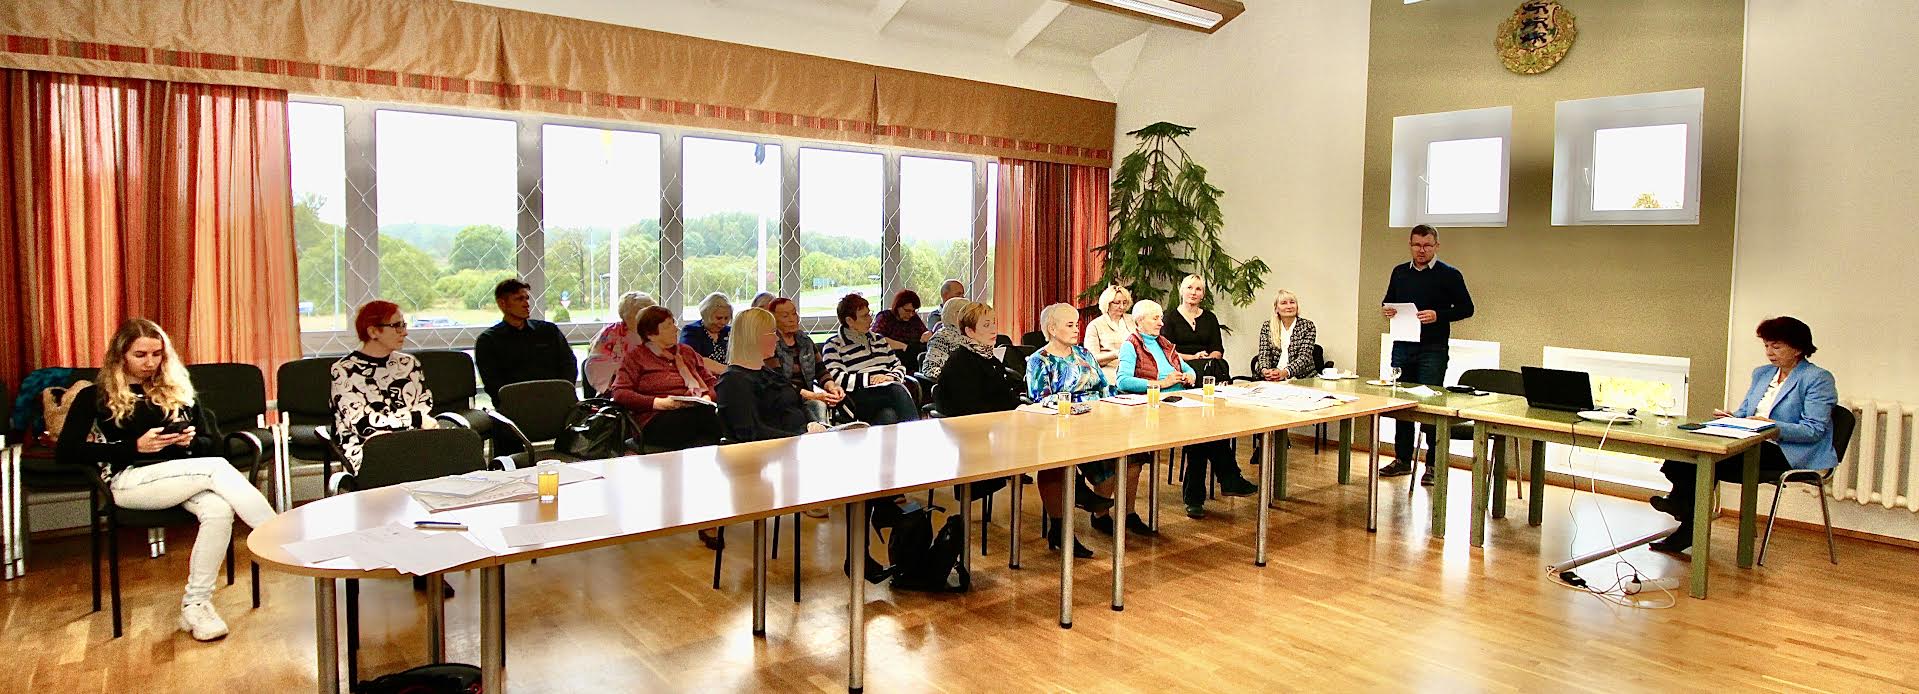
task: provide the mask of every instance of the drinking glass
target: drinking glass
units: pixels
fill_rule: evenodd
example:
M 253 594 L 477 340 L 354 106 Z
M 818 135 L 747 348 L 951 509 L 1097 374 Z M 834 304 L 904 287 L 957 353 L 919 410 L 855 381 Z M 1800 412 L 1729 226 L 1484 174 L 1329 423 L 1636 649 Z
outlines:
M 542 463 L 537 466 L 537 486 L 540 502 L 547 503 L 556 501 L 559 487 L 559 468 L 557 464 L 551 463 Z
M 1677 405 L 1676 398 L 1669 396 L 1663 396 L 1657 402 L 1656 421 L 1659 426 L 1668 426 L 1672 424 L 1673 415 Z
M 1391 367 L 1389 370 L 1389 386 L 1396 388 L 1398 385 L 1403 372 L 1402 368 L 1398 367 Z
M 1210 400 L 1215 395 L 1216 380 L 1215 376 L 1208 375 L 1203 377 L 1202 382 L 1202 392 L 1204 397 Z
M 1147 391 L 1147 403 L 1150 405 L 1158 405 L 1161 400 L 1161 388 L 1156 384 L 1149 384 Z
M 1071 414 L 1072 406 L 1072 398 L 1063 392 L 1056 397 L 1056 403 L 1059 415 L 1063 416 L 1067 416 Z

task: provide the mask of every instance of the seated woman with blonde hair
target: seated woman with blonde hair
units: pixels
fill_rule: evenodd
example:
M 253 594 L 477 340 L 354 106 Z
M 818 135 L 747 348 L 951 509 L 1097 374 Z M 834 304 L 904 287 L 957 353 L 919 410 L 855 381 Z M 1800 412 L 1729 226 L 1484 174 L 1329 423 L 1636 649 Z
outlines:
M 646 307 L 656 305 L 655 300 L 644 292 L 634 291 L 623 294 L 617 312 L 620 320 L 608 325 L 599 332 L 591 343 L 588 356 L 584 363 L 585 382 L 591 394 L 604 395 L 609 389 L 623 359 L 627 353 L 643 344 L 644 340 L 637 335 L 636 325 L 639 312 Z
M 749 308 L 739 314 L 733 323 L 728 368 L 717 380 L 714 397 L 727 438 L 736 443 L 779 438 L 826 430 L 824 425 L 810 421 L 797 388 L 776 369 L 768 367 L 767 362 L 778 339 L 774 316 L 763 308 Z
M 1117 361 L 1120 349 L 1138 328 L 1135 321 L 1128 313 L 1134 303 L 1130 290 L 1118 285 L 1111 285 L 1101 292 L 1096 305 L 1101 314 L 1089 323 L 1085 332 L 1085 345 L 1111 381 L 1119 376 Z
M 1263 380 L 1278 381 L 1316 376 L 1320 366 L 1314 361 L 1314 347 L 1316 343 L 1316 331 L 1313 322 L 1299 316 L 1300 311 L 1297 296 L 1289 290 L 1279 289 L 1274 304 L 1275 317 L 1262 323 L 1254 368 Z
M 219 456 L 219 433 L 208 411 L 196 403 L 196 392 L 166 333 L 154 322 L 137 317 L 123 322 L 110 341 L 95 383 L 82 390 L 69 410 L 56 447 L 57 460 L 66 464 L 96 466 L 117 505 L 128 509 L 159 510 L 180 506 L 199 519 L 198 533 L 192 547 L 178 627 L 202 642 L 223 638 L 229 629 L 211 605 L 216 580 L 230 543 L 235 515 L 256 529 L 276 515 L 266 499 L 228 460 Z

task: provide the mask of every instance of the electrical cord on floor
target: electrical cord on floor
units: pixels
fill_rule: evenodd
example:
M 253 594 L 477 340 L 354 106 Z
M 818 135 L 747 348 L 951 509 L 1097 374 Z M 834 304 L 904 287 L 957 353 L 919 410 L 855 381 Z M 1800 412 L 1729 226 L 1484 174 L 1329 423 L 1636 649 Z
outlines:
M 1572 570 L 1549 574 L 1549 578 L 1563 587 L 1583 592 L 1612 607 L 1622 607 L 1634 609 L 1667 609 L 1677 605 L 1677 597 L 1662 585 L 1655 586 L 1667 597 L 1663 603 L 1644 603 L 1633 598 L 1643 593 L 1643 585 L 1652 578 L 1627 559 L 1619 549 L 1603 507 L 1594 502 L 1595 509 L 1599 514 L 1613 557 L 1618 560 L 1613 566 L 1615 571 L 1614 582 L 1605 588 L 1596 587 Z M 1580 491 L 1575 463 L 1577 444 L 1568 447 L 1568 469 L 1574 478 L 1566 509 L 1573 528 L 1567 551 L 1574 556 L 1580 526 L 1575 513 L 1575 504 Z M 1602 453 L 1614 422 L 1609 419 L 1595 449 Z M 1598 496 L 1595 476 L 1588 474 L 1588 485 L 1592 496 Z

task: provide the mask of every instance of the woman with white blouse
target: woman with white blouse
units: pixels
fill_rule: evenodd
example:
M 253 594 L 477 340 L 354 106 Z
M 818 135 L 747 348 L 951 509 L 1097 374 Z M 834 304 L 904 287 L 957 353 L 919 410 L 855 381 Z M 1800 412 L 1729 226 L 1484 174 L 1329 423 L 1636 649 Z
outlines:
M 1103 290 L 1096 304 L 1102 314 L 1087 324 L 1084 345 L 1093 355 L 1097 363 L 1106 374 L 1109 381 L 1116 382 L 1119 351 L 1137 330 L 1135 319 L 1127 313 L 1133 307 L 1133 299 L 1128 289 L 1117 285 L 1112 285 Z
M 1254 369 L 1263 380 L 1277 381 L 1314 376 L 1319 368 L 1313 357 L 1316 335 L 1315 325 L 1309 320 L 1299 317 L 1299 306 L 1297 296 L 1289 290 L 1279 289 L 1274 304 L 1275 317 L 1262 323 Z

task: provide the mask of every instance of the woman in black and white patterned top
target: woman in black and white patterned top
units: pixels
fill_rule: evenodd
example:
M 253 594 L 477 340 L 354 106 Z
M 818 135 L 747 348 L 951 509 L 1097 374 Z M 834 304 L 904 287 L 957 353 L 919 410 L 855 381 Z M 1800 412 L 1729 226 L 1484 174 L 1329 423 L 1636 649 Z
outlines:
M 1312 322 L 1299 316 L 1298 300 L 1294 293 L 1285 289 L 1279 289 L 1274 304 L 1274 317 L 1262 324 L 1258 340 L 1257 355 L 1254 368 L 1263 380 L 1274 381 L 1313 377 L 1319 372 L 1319 365 L 1314 362 L 1313 348 L 1316 343 L 1316 330 Z
M 432 415 L 433 401 L 418 360 L 411 355 L 398 351 L 406 343 L 407 324 L 397 305 L 391 302 L 376 300 L 361 307 L 356 315 L 355 328 L 363 343 L 360 349 L 336 361 L 331 367 L 331 406 L 334 416 L 335 439 L 346 459 L 344 463 L 349 474 L 357 474 L 361 463 L 361 451 L 366 439 L 379 434 L 395 431 L 436 428 Z
M 873 318 L 868 301 L 857 294 L 848 294 L 839 301 L 836 312 L 841 328 L 822 348 L 822 361 L 828 378 L 838 382 L 848 395 L 855 414 L 860 420 L 879 425 L 917 420 L 918 412 L 911 395 L 904 386 L 906 374 L 904 367 L 883 339 L 871 333 Z

